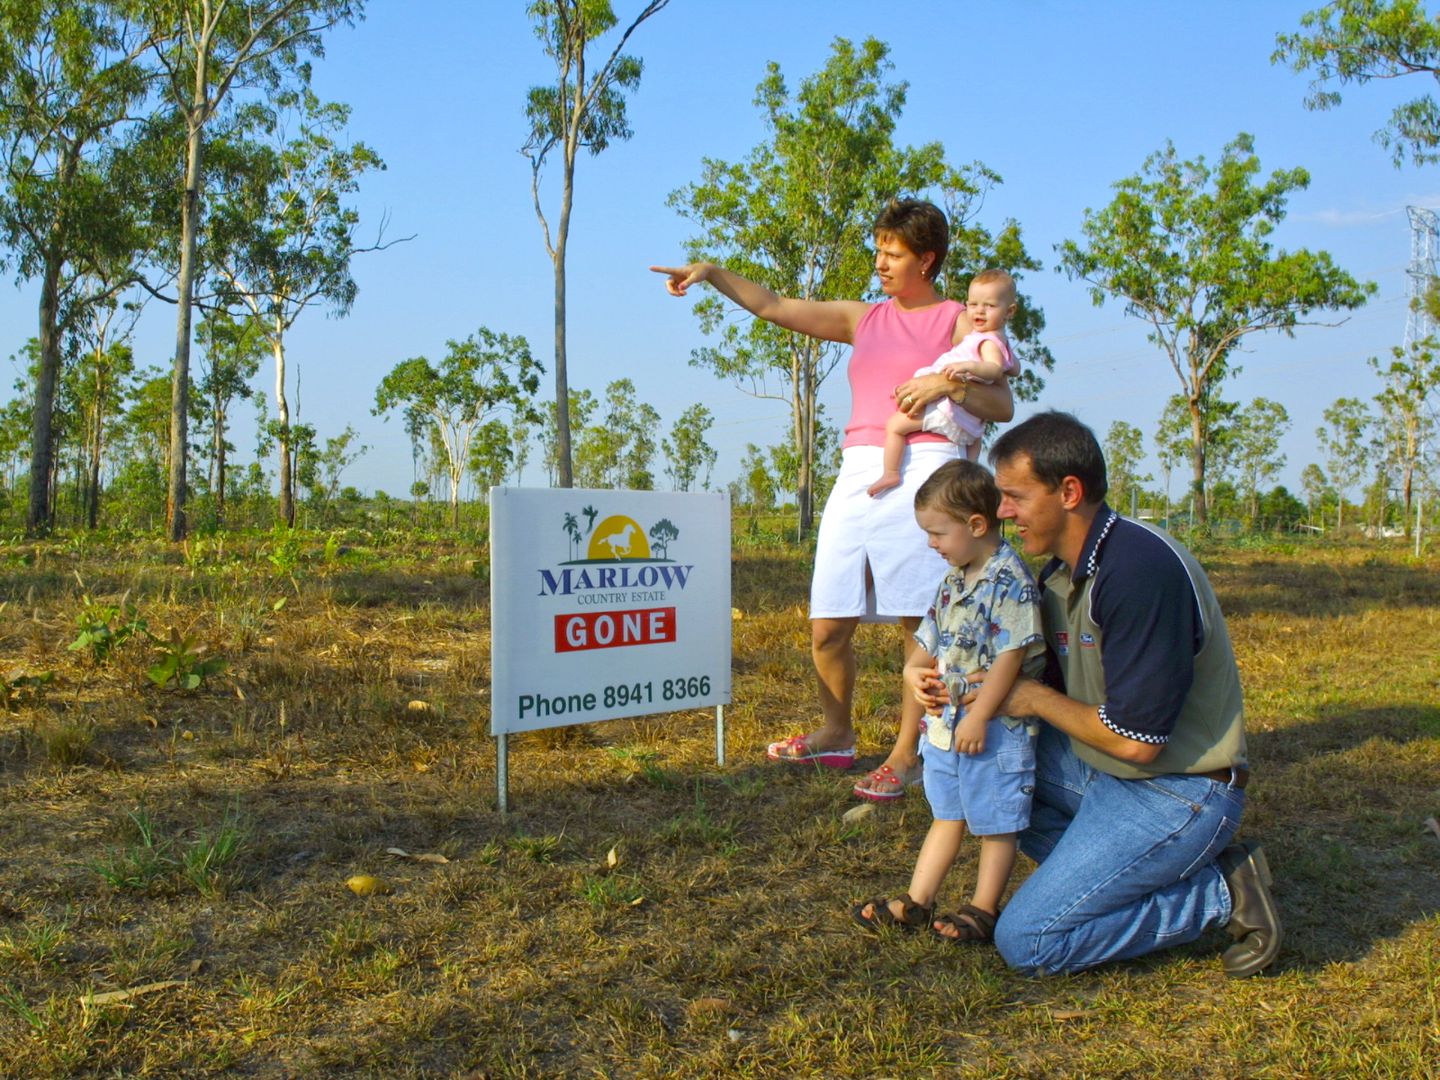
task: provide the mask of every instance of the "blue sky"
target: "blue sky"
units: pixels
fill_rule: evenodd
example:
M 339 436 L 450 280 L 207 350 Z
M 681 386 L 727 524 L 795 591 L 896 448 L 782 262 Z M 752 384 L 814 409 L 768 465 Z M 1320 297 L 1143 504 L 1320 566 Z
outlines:
M 1215 158 L 1237 132 L 1252 132 L 1264 170 L 1305 166 L 1312 184 L 1293 198 L 1277 244 L 1328 250 L 1346 270 L 1379 286 L 1374 299 L 1341 326 L 1250 338 L 1224 393 L 1232 401 L 1264 396 L 1283 402 L 1293 418 L 1282 481 L 1297 491 L 1300 468 L 1318 459 L 1313 436 L 1324 408 L 1340 396 L 1370 397 L 1380 387 L 1364 361 L 1400 342 L 1405 327 L 1409 241 L 1405 205 L 1440 207 L 1440 175 L 1412 168 L 1397 171 L 1371 137 L 1395 103 L 1427 89 L 1417 77 L 1349 89 L 1339 110 L 1315 114 L 1302 107 L 1308 80 L 1270 62 L 1276 32 L 1292 30 L 1317 0 L 1300 3 L 926 2 L 896 8 L 850 0 L 675 0 L 631 38 L 646 72 L 629 110 L 635 137 L 579 164 L 569 263 L 570 386 L 595 391 L 624 374 L 661 414 L 666 432 L 687 405 L 700 400 L 715 414 L 716 485 L 736 477 L 746 442 L 770 446 L 783 438 L 787 411 L 687 365 L 691 349 L 704 343 L 687 301 L 669 298 L 648 265 L 677 261 L 692 227 L 664 206 L 669 193 L 698 178 L 702 156 L 738 161 L 765 135 L 753 94 L 769 60 L 778 61 L 792 86 L 824 64 L 834 37 L 877 37 L 891 45 L 892 78 L 909 82 L 909 100 L 896 135 L 903 144 L 941 140 L 952 162 L 981 161 L 1004 177 L 979 216 L 990 228 L 1014 217 L 1046 269 L 1025 279 L 1024 289 L 1045 311 L 1056 367 L 1037 407 L 1069 407 L 1102 435 L 1114 419 L 1127 420 L 1151 436 L 1165 400 L 1180 387 L 1167 361 L 1117 302 L 1096 310 L 1082 286 L 1054 271 L 1056 243 L 1079 235 L 1084 210 L 1108 203 L 1112 186 L 1170 138 L 1182 156 Z M 399 421 L 371 417 L 375 386 L 396 363 L 414 355 L 442 356 L 448 338 L 462 338 L 480 326 L 525 335 L 548 369 L 552 347 L 552 270 L 531 205 L 522 106 L 526 89 L 550 77 L 519 0 L 372 0 L 367 20 L 331 34 L 313 75 L 318 94 L 353 105 L 352 134 L 383 155 L 388 171 L 369 177 L 355 203 L 370 224 L 389 216 L 389 235 L 416 239 L 357 261 L 360 297 L 346 320 L 307 313 L 289 337 L 290 362 L 300 370 L 299 419 L 316 425 L 321 439 L 353 424 L 370 449 L 343 482 L 403 495 L 411 481 L 410 451 Z M 11 356 L 35 330 L 35 293 L 29 286 L 0 293 L 0 356 Z M 152 304 L 135 342 L 141 361 L 168 367 L 174 309 Z M 821 391 L 832 419 L 849 408 L 842 370 Z M 253 423 L 242 415 L 234 435 L 244 460 L 253 455 Z M 523 480 L 544 485 L 537 451 Z M 623 21 L 641 0 L 614 0 Z M 268 393 L 273 374 L 266 365 L 256 383 Z M 559 197 L 552 170 L 547 207 Z

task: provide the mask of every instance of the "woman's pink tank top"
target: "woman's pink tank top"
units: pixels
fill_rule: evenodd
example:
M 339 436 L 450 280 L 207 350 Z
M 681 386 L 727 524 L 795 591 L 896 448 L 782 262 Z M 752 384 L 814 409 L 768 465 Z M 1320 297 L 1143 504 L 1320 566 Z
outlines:
M 917 369 L 929 365 L 951 348 L 955 323 L 965 306 L 951 299 L 921 309 L 905 310 L 889 299 L 871 306 L 856 327 L 848 372 L 852 403 L 851 414 L 844 434 L 843 447 L 884 444 L 886 421 L 897 405 L 891 394 L 896 385 L 911 378 Z M 945 442 L 944 436 L 921 432 L 910 436 L 910 441 Z

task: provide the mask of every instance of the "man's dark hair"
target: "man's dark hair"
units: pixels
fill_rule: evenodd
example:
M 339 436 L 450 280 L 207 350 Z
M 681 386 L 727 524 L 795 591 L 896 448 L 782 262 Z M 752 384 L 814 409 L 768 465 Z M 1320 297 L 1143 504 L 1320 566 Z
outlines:
M 926 277 L 933 281 L 945 260 L 948 249 L 949 237 L 948 221 L 944 213 L 932 203 L 914 199 L 892 199 L 879 215 L 874 224 L 873 233 L 878 237 L 889 235 L 897 238 L 915 255 L 933 254 L 934 259 L 926 271 Z
M 989 456 L 992 466 L 1003 465 L 1022 455 L 1028 458 L 1033 475 L 1052 490 L 1057 489 L 1066 476 L 1074 476 L 1082 483 L 1086 503 L 1099 504 L 1108 491 L 1105 462 L 1101 448 L 1092 431 L 1071 414 L 1055 410 L 1037 414 L 1005 431 L 995 442 Z
M 981 514 L 991 530 L 999 528 L 998 509 L 1000 495 L 990 472 L 977 463 L 962 459 L 955 459 L 942 464 L 921 484 L 915 495 L 914 506 L 917 511 L 932 508 L 940 510 L 956 521 L 965 521 L 973 514 Z

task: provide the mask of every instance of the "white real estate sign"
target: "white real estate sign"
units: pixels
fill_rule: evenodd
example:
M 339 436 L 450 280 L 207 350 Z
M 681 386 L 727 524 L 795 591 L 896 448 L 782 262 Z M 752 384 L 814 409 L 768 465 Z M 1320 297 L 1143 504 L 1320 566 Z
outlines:
M 491 489 L 492 735 L 727 704 L 731 695 L 731 585 L 729 505 L 726 494 L 495 487 Z

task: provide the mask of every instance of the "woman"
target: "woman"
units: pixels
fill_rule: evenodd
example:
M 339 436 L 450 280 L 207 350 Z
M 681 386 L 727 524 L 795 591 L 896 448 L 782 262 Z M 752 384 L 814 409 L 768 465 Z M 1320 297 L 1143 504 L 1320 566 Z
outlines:
M 872 499 L 866 489 L 880 475 L 886 419 L 897 404 L 918 418 L 927 404 L 946 394 L 983 419 L 1001 422 L 1011 419 L 1013 403 L 1008 386 L 950 382 L 944 375 L 912 376 L 959 341 L 972 329 L 962 304 L 942 298 L 934 283 L 948 249 L 948 223 L 939 208 L 919 200 L 895 200 L 888 205 L 875 222 L 875 269 L 885 302 L 815 301 L 786 298 L 709 262 L 650 269 L 666 275 L 669 294 L 683 297 L 691 285 L 704 281 L 754 315 L 791 331 L 854 346 L 848 369 L 852 395 L 851 415 L 845 430 L 840 473 L 822 514 L 811 593 L 812 655 L 818 678 L 822 721 L 814 731 L 770 744 L 767 755 L 774 761 L 849 768 L 856 758 L 852 703 L 856 671 L 853 637 L 860 620 L 898 620 L 903 632 L 902 657 L 947 568 L 913 520 L 913 493 L 935 468 L 958 454 L 954 444 L 929 432 L 910 435 L 900 486 Z M 899 736 L 885 763 L 854 788 L 857 795 L 877 800 L 896 799 L 919 774 L 917 748 L 921 708 L 909 694 L 902 694 Z

